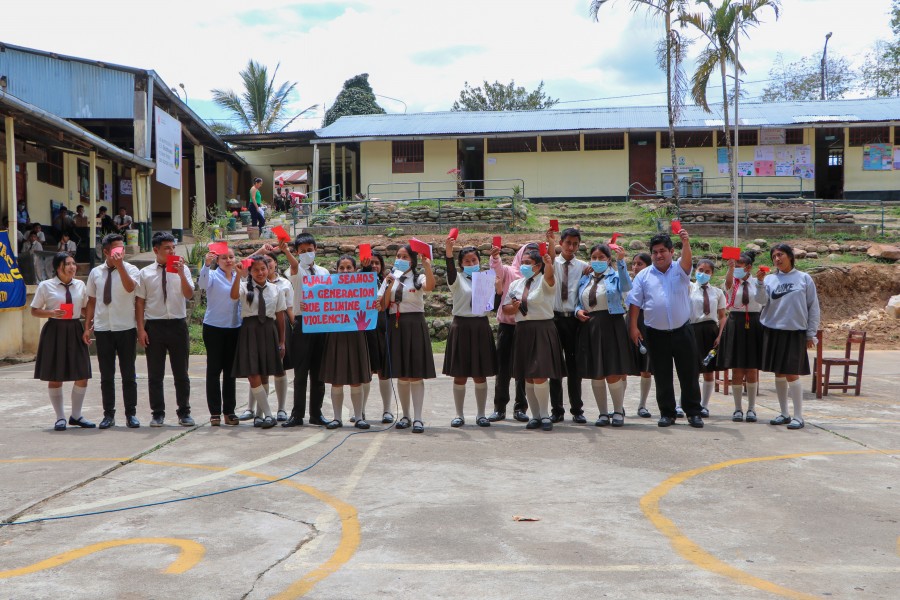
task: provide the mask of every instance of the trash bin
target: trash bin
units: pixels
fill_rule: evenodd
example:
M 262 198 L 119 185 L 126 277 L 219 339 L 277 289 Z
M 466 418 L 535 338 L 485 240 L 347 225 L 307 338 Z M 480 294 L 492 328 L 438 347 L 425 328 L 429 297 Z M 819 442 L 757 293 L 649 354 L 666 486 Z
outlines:
M 139 245 L 139 232 L 134 229 L 130 229 L 125 231 L 126 245 L 133 246 Z

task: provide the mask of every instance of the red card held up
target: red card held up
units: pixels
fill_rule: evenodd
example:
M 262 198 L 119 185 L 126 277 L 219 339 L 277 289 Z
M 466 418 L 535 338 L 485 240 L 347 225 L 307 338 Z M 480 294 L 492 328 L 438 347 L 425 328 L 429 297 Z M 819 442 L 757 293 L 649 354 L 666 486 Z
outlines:
M 74 313 L 74 304 L 70 303 L 62 303 L 59 308 L 65 312 L 63 319 L 73 319 Z
M 539 251 L 541 257 L 545 256 L 548 252 L 548 247 L 546 242 L 543 242 L 539 243 Z
M 608 243 L 611 246 L 615 244 L 617 239 L 622 235 L 619 233 L 614 233 Z
M 273 226 L 272 231 L 276 236 L 279 241 L 285 241 L 290 242 L 291 238 L 290 234 L 280 225 L 278 225 L 274 227 Z
M 495 247 L 502 247 L 502 237 L 500 236 L 493 236 L 492 245 Z
M 760 270 L 765 273 L 769 273 L 770 271 L 770 267 L 766 266 L 760 266 Z
M 409 241 L 410 248 L 418 254 L 428 258 L 432 260 L 432 250 L 430 245 L 415 238 L 411 238 Z
M 228 253 L 228 246 L 226 242 L 215 242 L 209 245 L 209 251 L 218 255 L 222 255 Z
M 559 221 L 556 219 L 551 219 L 549 223 L 550 223 L 550 230 L 555 232 L 559 232 L 560 231 L 559 226 Z
M 457 240 L 459 233 L 459 229 L 457 228 L 454 228 L 450 229 L 448 237 L 454 240 Z
M 166 267 L 166 272 L 173 273 L 177 273 L 178 271 L 175 266 L 178 261 L 180 260 L 180 256 L 172 255 L 167 256 Z
M 242 266 L 246 269 L 249 269 L 253 263 L 253 259 L 251 258 L 246 258 L 241 261 Z
M 671 223 L 671 230 L 673 234 L 679 234 L 682 229 L 681 223 L 680 220 L 672 220 Z
M 370 259 L 372 256 L 372 252 L 371 245 L 366 243 L 362 243 L 359 247 L 359 256 L 361 260 Z
M 741 252 L 740 248 L 736 247 L 723 247 L 722 252 L 722 258 L 725 260 L 739 260 Z

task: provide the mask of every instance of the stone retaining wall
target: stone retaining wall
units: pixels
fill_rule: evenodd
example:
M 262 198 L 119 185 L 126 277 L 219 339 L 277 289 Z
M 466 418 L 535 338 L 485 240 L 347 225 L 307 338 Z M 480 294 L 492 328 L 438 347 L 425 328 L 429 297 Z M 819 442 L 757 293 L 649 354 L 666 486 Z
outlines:
M 743 211 L 739 211 L 739 222 L 744 223 L 746 216 L 749 223 L 783 223 L 787 224 L 794 223 L 827 223 L 854 224 L 855 220 L 852 212 L 832 210 L 822 211 L 801 211 L 793 212 L 781 211 L 755 210 L 746 215 Z M 687 223 L 695 222 L 700 223 L 734 223 L 734 215 L 716 211 L 707 212 L 682 210 L 681 215 L 681 221 Z
M 409 223 L 425 224 L 432 223 L 456 223 L 505 222 L 512 226 L 517 221 L 523 221 L 528 217 L 527 207 L 524 202 L 517 202 L 514 208 L 512 202 L 500 202 L 482 207 L 456 206 L 452 200 L 440 202 L 440 207 L 422 206 L 415 201 L 403 202 L 354 203 L 320 212 L 310 217 L 310 226 L 373 225 L 383 225 L 387 226 Z

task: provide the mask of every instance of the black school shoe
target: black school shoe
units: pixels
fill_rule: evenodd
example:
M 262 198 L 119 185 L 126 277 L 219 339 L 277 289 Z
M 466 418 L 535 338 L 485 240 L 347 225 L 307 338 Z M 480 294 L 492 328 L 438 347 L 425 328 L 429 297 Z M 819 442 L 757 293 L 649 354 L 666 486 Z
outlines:
M 704 424 L 701 416 L 699 414 L 688 417 L 688 422 L 691 427 L 698 428 L 703 428 Z
M 99 425 L 99 429 L 107 429 L 115 426 L 115 421 L 113 417 L 104 417 Z
M 514 419 L 519 422 L 523 422 L 527 423 L 529 421 L 529 417 L 528 416 L 525 412 L 516 410 L 514 414 Z
M 96 424 L 87 420 L 83 416 L 76 420 L 75 418 L 70 416 L 68 424 L 72 426 L 78 426 L 84 428 L 96 428 Z
M 586 417 L 582 414 L 578 414 L 580 415 L 573 415 L 572 420 L 574 423 L 579 424 L 586 424 L 587 422 Z
M 506 416 L 505 412 L 496 411 L 487 417 L 489 422 L 496 422 L 505 420 Z
M 661 416 L 658 422 L 658 427 L 667 427 L 671 426 L 675 424 L 675 418 L 668 416 Z

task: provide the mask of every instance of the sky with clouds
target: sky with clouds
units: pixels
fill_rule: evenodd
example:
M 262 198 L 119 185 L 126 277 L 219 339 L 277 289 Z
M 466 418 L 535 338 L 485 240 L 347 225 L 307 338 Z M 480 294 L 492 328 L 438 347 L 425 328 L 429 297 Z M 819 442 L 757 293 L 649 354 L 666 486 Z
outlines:
M 451 2 L 432 0 L 217 0 L 213 2 L 171 1 L 110 3 L 106 0 L 53 1 L 35 0 L 6 6 L 0 41 L 65 54 L 155 70 L 172 87 L 183 84 L 190 106 L 204 119 L 224 117 L 211 101 L 211 88 L 240 88 L 238 73 L 251 58 L 273 67 L 280 62 L 279 78 L 298 82 L 294 106 L 297 112 L 310 105 L 320 105 L 310 118 L 296 121 L 292 129 L 319 128 L 325 109 L 331 104 L 345 79 L 366 71 L 380 103 L 387 112 L 448 111 L 466 81 L 476 86 L 484 80 L 514 81 L 530 89 L 543 80 L 547 94 L 560 100 L 559 108 L 665 104 L 665 78 L 655 65 L 655 48 L 662 27 L 642 11 L 632 12 L 630 0 L 612 0 L 601 8 L 598 23 L 588 17 L 589 0 L 455 0 Z M 770 69 L 779 52 L 787 63 L 810 53 L 820 57 L 826 33 L 833 32 L 827 51 L 850 58 L 857 66 L 876 39 L 890 39 L 889 14 L 892 0 L 783 0 L 780 20 L 769 10 L 760 12 L 763 23 L 741 42 L 741 59 L 747 70 L 744 89 L 749 102 L 761 94 Z M 710 99 L 721 96 L 711 88 Z M 703 47 L 698 41 L 692 54 Z

